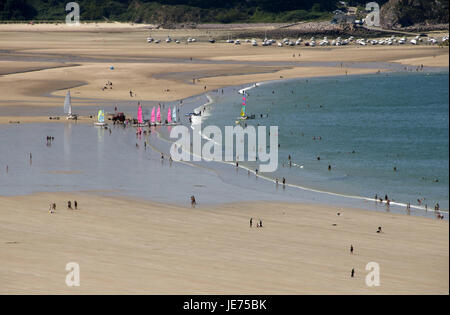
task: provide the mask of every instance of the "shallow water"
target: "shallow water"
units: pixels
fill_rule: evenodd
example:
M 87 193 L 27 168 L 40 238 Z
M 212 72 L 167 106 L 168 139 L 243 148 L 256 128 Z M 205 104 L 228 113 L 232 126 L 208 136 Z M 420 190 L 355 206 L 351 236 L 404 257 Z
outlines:
M 98 191 L 107 195 L 126 195 L 154 201 L 188 205 L 190 195 L 195 195 L 200 204 L 208 204 L 247 201 L 278 201 L 327 204 L 337 208 L 345 206 L 387 212 L 386 206 L 360 197 L 373 198 L 374 192 L 382 196 L 386 193 L 399 202 L 410 202 L 414 205 L 411 214 L 434 217 L 434 212 L 420 210 L 414 206 L 416 195 L 424 196 L 430 206 L 436 200 L 440 202 L 441 208 L 448 209 L 448 72 L 430 74 L 391 74 L 387 76 L 363 76 L 298 80 L 268 83 L 249 91 L 248 106 L 250 113 L 268 113 L 269 117 L 252 121 L 264 125 L 280 124 L 280 164 L 276 173 L 257 178 L 243 169 L 236 169 L 232 163 L 210 162 L 169 163 L 167 158 L 171 142 L 167 141 L 170 127 L 153 128 L 150 136 L 137 138 L 135 128 L 112 127 L 111 132 L 89 125 L 76 123 L 8 125 L 0 125 L 0 195 L 16 195 L 44 191 Z M 203 125 L 233 125 L 240 110 L 241 98 L 236 87 L 207 93 L 213 101 L 202 116 Z M 206 96 L 196 96 L 186 100 L 180 108 L 182 121 L 187 124 L 185 113 L 206 102 Z M 288 178 L 288 186 L 284 189 L 265 178 Z M 389 211 L 406 214 L 404 205 L 393 204 Z M 46 136 L 55 136 L 51 146 L 46 146 Z M 288 154 L 292 155 L 293 167 L 289 168 L 286 162 Z M 149 109 L 155 102 L 144 102 L 144 111 Z M 135 105 L 123 103 L 127 110 L 135 110 Z M 438 184 L 427 180 L 439 176 Z M 114 105 L 105 103 L 102 107 L 112 109 Z M 399 172 L 392 172 L 392 165 L 396 165 Z M 312 140 L 312 136 L 320 136 L 322 140 Z M 327 169 L 328 163 L 333 165 L 331 173 Z M 315 159 L 318 154 L 322 157 L 320 163 Z M 159 152 L 166 152 L 164 161 Z M 351 199 L 340 194 L 357 196 Z M 30 151 L 33 155 L 32 164 L 29 159 Z M 327 193 L 313 191 L 308 188 L 321 190 Z M 6 164 L 10 169 L 6 175 Z M 248 163 L 250 170 L 255 166 Z
M 166 131 L 167 127 L 152 128 L 153 132 L 147 137 L 137 137 L 135 128 L 112 127 L 111 132 L 86 124 L 67 123 L 61 124 L 46 124 L 0 125 L 0 195 L 5 196 L 21 195 L 40 192 L 54 192 L 89 191 L 112 196 L 119 195 L 160 202 L 189 206 L 189 197 L 194 194 L 200 205 L 235 202 L 273 201 L 327 204 L 338 209 L 345 206 L 386 212 L 385 206 L 361 200 L 355 200 L 288 187 L 283 188 L 252 174 L 248 175 L 246 171 L 220 162 L 170 163 L 166 154 L 163 161 L 159 151 L 168 152 L 171 143 L 160 139 L 155 130 Z M 433 213 L 414 210 L 410 214 L 433 217 Z M 390 212 L 405 213 L 404 208 L 392 206 Z M 46 144 L 46 136 L 52 136 L 56 139 L 50 145 Z M 145 149 L 145 140 L 149 145 Z M 28 153 L 32 153 L 31 161 Z
M 379 197 L 388 196 L 397 202 L 417 205 L 417 199 L 425 198 L 425 203 L 432 208 L 437 201 L 443 209 L 448 209 L 449 159 L 448 143 L 449 117 L 448 72 L 433 73 L 397 73 L 386 75 L 372 75 L 294 80 L 264 84 L 248 91 L 247 112 L 257 114 L 257 119 L 247 122 L 254 125 L 279 126 L 279 166 L 277 172 L 265 174 L 271 178 L 286 177 L 289 183 L 310 188 L 347 195 L 353 195 L 373 198 L 377 193 Z M 242 95 L 236 93 L 228 95 L 212 95 L 214 103 L 207 111 L 202 120 L 203 127 L 207 125 L 233 125 L 240 111 Z M 245 163 L 252 169 L 258 168 L 255 163 Z M 293 164 L 289 168 L 288 155 L 291 155 Z M 260 114 L 269 116 L 261 119 Z

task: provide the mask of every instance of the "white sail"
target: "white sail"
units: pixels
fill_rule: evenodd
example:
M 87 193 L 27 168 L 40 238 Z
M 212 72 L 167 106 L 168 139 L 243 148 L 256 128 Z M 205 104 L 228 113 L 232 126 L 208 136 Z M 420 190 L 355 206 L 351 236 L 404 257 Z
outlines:
M 173 122 L 177 122 L 177 110 L 176 106 L 174 106 L 172 114 L 172 118 Z
M 70 92 L 71 91 L 67 91 L 66 98 L 65 96 L 64 109 L 64 113 L 68 115 L 68 116 L 72 115 L 71 99 Z

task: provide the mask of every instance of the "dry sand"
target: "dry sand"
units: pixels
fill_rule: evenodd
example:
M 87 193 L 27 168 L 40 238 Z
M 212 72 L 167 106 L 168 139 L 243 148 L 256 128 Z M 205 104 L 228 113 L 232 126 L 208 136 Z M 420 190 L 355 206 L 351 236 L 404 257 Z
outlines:
M 83 193 L 65 194 L 43 193 L 24 197 L 0 197 L 0 254 L 2 267 L 0 271 L 0 293 L 30 293 L 34 294 L 64 293 L 227 294 L 449 294 L 449 289 L 448 222 L 409 216 L 345 209 L 338 209 L 343 214 L 337 217 L 338 210 L 328 206 L 265 203 L 241 204 L 201 207 L 195 209 L 115 198 L 99 197 Z M 67 262 L 76 262 L 80 265 L 81 287 L 68 288 L 65 283 Z M 379 262 L 381 274 L 381 287 L 367 287 L 365 265 L 370 262 Z M 249 228 L 249 217 L 263 220 L 264 228 Z M 68 199 L 78 201 L 81 209 L 72 211 L 65 208 Z M 49 214 L 47 210 L 49 202 L 57 202 L 57 213 Z M 352 267 L 356 272 L 355 279 L 349 278 Z M 352 243 L 356 252 L 351 256 L 349 250 Z M 382 226 L 384 233 L 375 233 L 378 226 Z

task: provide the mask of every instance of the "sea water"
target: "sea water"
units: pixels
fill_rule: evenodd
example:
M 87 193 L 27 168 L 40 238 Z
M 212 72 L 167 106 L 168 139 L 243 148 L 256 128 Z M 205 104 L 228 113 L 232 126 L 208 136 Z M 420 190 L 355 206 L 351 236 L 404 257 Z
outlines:
M 418 198 L 430 208 L 439 203 L 442 209 L 448 209 L 449 205 L 449 76 L 449 72 L 420 73 L 396 73 L 293 80 L 264 83 L 247 91 L 247 114 L 256 114 L 256 119 L 247 121 L 248 125 L 279 126 L 279 164 L 276 172 L 263 174 L 273 179 L 285 177 L 288 183 L 318 190 L 340 194 L 373 198 L 376 194 L 383 199 L 387 195 L 391 200 L 418 205 Z M 212 94 L 213 104 L 203 113 L 202 126 L 216 125 L 222 128 L 227 125 L 234 125 L 241 109 L 242 96 L 236 91 L 228 95 Z M 241 162 L 249 168 L 257 168 L 257 163 Z

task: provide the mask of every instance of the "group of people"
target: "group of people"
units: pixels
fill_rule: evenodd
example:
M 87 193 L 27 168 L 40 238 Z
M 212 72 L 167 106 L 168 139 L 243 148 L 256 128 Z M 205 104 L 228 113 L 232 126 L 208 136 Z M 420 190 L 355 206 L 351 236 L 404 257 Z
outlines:
M 54 137 L 52 136 L 46 136 L 46 144 L 47 146 L 51 146 L 51 144 L 54 140 Z
M 389 199 L 388 195 L 385 195 L 384 200 L 376 194 L 374 198 L 376 202 L 383 203 L 383 200 L 386 204 L 387 209 L 389 209 L 391 200 Z M 420 199 L 420 197 L 417 201 L 418 205 L 424 205 L 425 211 L 428 211 L 428 206 L 425 202 L 425 198 Z M 406 205 L 406 210 L 408 214 L 410 213 L 411 209 L 411 205 L 412 204 L 408 203 Z M 439 211 L 440 208 L 439 203 L 436 203 L 434 209 L 436 212 Z M 437 218 L 440 219 L 444 219 L 444 216 L 439 213 L 437 213 Z
M 102 91 L 109 89 L 113 90 L 112 89 L 113 85 L 112 83 L 113 82 L 107 81 L 105 85 L 102 87 Z
M 70 201 L 67 202 L 67 209 L 72 210 L 77 210 L 78 208 L 78 203 L 75 199 L 75 201 L 73 201 L 73 208 L 72 206 L 72 202 Z M 56 209 L 56 203 L 51 203 L 49 206 L 49 213 L 51 214 L 55 213 Z
M 286 182 L 286 181 L 285 177 L 282 177 L 282 182 L 283 188 L 285 188 Z M 275 180 L 276 185 L 278 186 L 279 184 L 279 180 L 277 177 Z
M 262 220 L 260 219 L 256 226 L 258 228 L 262 228 L 263 226 Z M 254 227 L 253 226 L 253 218 L 250 218 L 249 225 L 250 228 Z

